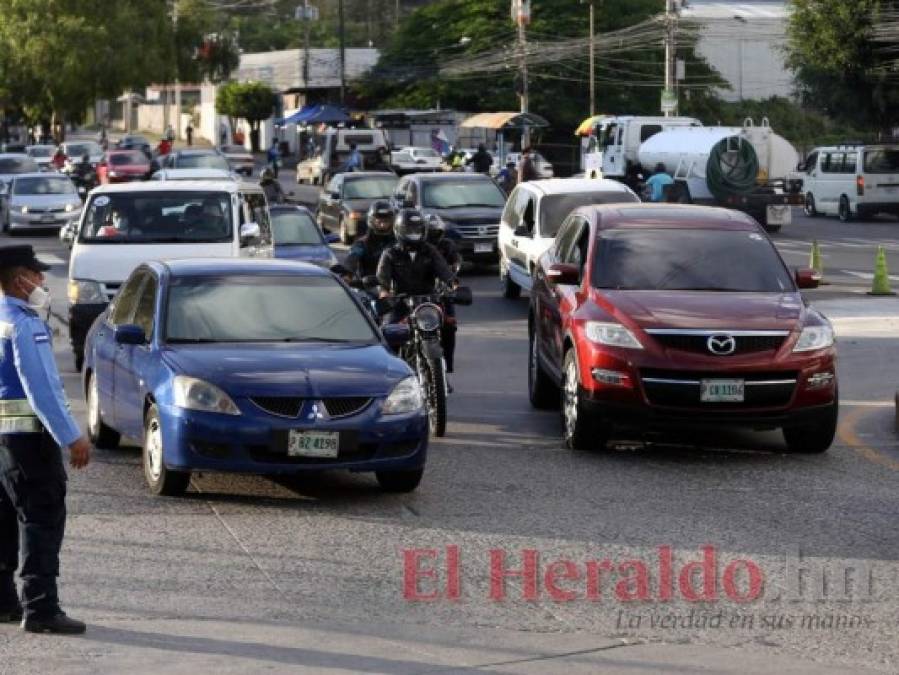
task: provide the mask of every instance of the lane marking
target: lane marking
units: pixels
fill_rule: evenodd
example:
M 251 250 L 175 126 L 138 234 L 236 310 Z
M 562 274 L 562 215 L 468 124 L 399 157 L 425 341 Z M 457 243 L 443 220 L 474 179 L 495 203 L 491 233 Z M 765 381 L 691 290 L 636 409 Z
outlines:
M 840 400 L 840 406 L 860 407 L 883 408 L 890 408 L 895 405 L 895 401 L 866 401 Z
M 843 416 L 838 428 L 837 435 L 843 443 L 850 447 L 859 455 L 870 462 L 894 471 L 899 471 L 899 461 L 867 445 L 858 435 L 856 431 L 856 425 L 863 418 L 870 414 L 870 410 L 863 407 L 855 407 Z

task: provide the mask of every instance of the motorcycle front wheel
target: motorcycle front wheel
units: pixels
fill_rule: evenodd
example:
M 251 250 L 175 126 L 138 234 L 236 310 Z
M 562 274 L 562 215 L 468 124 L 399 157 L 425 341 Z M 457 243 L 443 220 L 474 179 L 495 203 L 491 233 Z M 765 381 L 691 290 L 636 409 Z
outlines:
M 421 371 L 422 385 L 426 398 L 428 413 L 429 429 L 432 437 L 441 437 L 445 435 L 447 422 L 445 373 L 442 359 L 424 358 L 420 362 L 422 366 Z

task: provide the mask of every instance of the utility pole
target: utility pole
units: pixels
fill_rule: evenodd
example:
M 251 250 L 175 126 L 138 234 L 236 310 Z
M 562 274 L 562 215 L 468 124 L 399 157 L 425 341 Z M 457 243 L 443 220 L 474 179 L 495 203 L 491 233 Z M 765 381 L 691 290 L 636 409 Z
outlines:
M 662 95 L 662 110 L 666 118 L 677 110 L 677 99 L 674 90 L 675 66 L 674 60 L 676 55 L 676 15 L 674 11 L 674 0 L 666 0 L 665 22 L 666 26 L 665 49 L 665 83 Z
M 526 26 L 530 18 L 529 0 L 513 0 L 513 16 L 518 26 L 518 48 L 520 67 L 520 82 L 521 86 L 520 97 L 520 113 L 527 113 L 529 109 L 529 97 L 528 72 L 526 50 L 527 43 L 526 36 Z M 522 148 L 530 146 L 530 127 L 524 125 L 522 137 Z
M 595 103 L 596 99 L 595 94 L 595 21 L 594 0 L 589 0 L 589 7 L 589 78 L 590 116 L 595 116 Z
M 346 84 L 345 77 L 345 36 L 344 13 L 344 0 L 338 0 L 339 26 L 340 78 L 340 102 L 342 106 L 345 102 L 345 88 Z
M 304 105 L 308 103 L 309 79 L 310 53 L 310 13 L 308 0 L 304 0 L 303 10 L 304 14 L 304 49 L 303 72 L 303 85 L 306 93 L 304 95 Z
M 176 51 L 175 60 L 175 122 L 174 124 L 175 138 L 181 140 L 181 88 L 179 79 L 177 51 Z M 178 14 L 178 0 L 174 0 L 173 5 L 173 31 L 177 50 L 177 36 Z

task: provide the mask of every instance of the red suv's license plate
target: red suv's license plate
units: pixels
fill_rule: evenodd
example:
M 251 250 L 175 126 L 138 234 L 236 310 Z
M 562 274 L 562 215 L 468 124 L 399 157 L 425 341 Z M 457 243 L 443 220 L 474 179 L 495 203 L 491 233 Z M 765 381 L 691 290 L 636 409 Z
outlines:
M 701 402 L 743 402 L 745 398 L 745 381 L 741 379 L 704 379 L 700 381 L 700 398 Z

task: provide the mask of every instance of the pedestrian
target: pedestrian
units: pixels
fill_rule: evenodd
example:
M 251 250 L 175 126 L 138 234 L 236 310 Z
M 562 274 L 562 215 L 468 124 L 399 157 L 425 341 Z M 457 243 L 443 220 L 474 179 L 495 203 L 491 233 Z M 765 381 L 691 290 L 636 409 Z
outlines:
M 482 143 L 478 145 L 477 150 L 465 163 L 467 165 L 472 165 L 475 172 L 488 175 L 493 161 L 492 156 L 487 152 L 485 144 Z
M 59 572 L 59 555 L 64 535 L 66 513 L 65 500 L 67 479 L 61 448 L 69 448 L 71 467 L 84 468 L 90 460 L 91 445 L 70 413 L 53 355 L 50 330 L 39 314 L 49 310 L 49 294 L 44 288 L 44 272 L 50 267 L 37 259 L 30 244 L 0 247 L 0 394 L 0 622 L 21 622 L 24 631 L 76 634 L 85 632 L 85 623 L 69 618 L 60 608 L 56 582 Z M 21 603 L 16 591 L 14 576 L 17 568 L 22 582 Z M 21 541 L 21 568 L 18 562 Z
M 244 133 L 241 127 L 237 127 L 236 131 L 234 133 L 234 143 L 240 146 L 244 146 L 245 138 Z
M 654 202 L 661 202 L 665 201 L 665 187 L 673 184 L 674 180 L 666 171 L 664 164 L 660 162 L 656 166 L 653 174 L 646 182 L 646 187 L 649 192 L 649 201 Z
M 194 128 L 193 130 L 192 123 L 188 122 L 185 132 L 186 138 L 186 142 L 188 146 L 192 146 L 193 136 Z
M 219 134 L 220 140 L 220 146 L 224 146 L 227 144 L 227 140 L 228 132 L 227 127 L 224 122 L 220 122 L 220 130 Z
M 268 165 L 272 172 L 275 179 L 278 179 L 278 174 L 280 162 L 280 154 L 277 139 L 273 139 L 270 147 L 267 152 L 267 157 Z
M 530 146 L 526 146 L 522 151 L 518 169 L 518 182 L 520 183 L 539 179 L 539 175 L 537 171 L 534 163 Z
M 350 142 L 349 147 L 349 153 L 346 161 L 339 172 L 347 172 L 360 171 L 363 169 L 362 162 L 362 157 L 357 148 L 356 144 Z
M 499 173 L 497 177 L 498 183 L 508 196 L 514 188 L 516 183 L 517 174 L 514 163 L 511 159 L 507 161 L 506 165 Z

